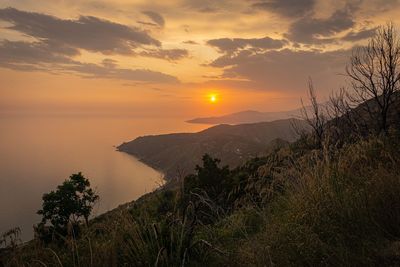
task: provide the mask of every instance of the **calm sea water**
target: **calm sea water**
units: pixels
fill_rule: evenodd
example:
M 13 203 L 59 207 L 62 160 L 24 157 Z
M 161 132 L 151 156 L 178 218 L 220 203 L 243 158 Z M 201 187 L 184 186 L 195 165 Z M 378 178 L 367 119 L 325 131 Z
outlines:
M 116 117 L 74 116 L 4 116 L 0 118 L 0 233 L 18 225 L 22 230 L 22 236 L 25 241 L 33 236 L 32 225 L 40 221 L 40 217 L 35 212 L 41 208 L 41 197 L 43 193 L 48 192 L 64 181 L 69 175 L 80 171 L 90 180 L 92 185 L 100 196 L 100 200 L 94 210 L 94 214 L 98 214 L 114 208 L 119 205 L 135 199 L 157 187 L 162 180 L 162 174 L 143 164 L 130 155 L 116 151 L 114 146 L 142 135 L 175 132 L 191 132 L 201 130 L 204 126 L 184 123 L 182 119 L 145 119 Z

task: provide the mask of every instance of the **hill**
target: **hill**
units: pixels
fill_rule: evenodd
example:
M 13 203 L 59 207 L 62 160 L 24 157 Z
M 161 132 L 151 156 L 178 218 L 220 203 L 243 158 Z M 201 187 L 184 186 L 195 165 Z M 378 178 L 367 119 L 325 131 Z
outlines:
M 300 116 L 300 109 L 295 110 L 278 112 L 262 112 L 250 110 L 238 112 L 221 116 L 211 117 L 197 118 L 186 121 L 189 123 L 206 124 L 234 124 L 253 123 L 271 121 L 291 118 Z
M 277 139 L 281 139 L 291 143 L 298 137 L 292 129 L 292 119 L 278 120 L 277 121 L 248 124 L 232 125 L 218 125 L 196 133 L 179 133 L 139 137 L 132 141 L 119 145 L 117 150 L 133 155 L 150 166 L 163 172 L 167 180 L 173 178 L 177 173 L 186 174 L 193 172 L 195 166 L 200 163 L 202 156 L 207 153 L 214 157 L 220 158 L 222 163 L 234 167 L 239 165 L 248 159 L 255 156 L 264 154 L 269 147 L 276 145 Z M 305 129 L 307 128 L 306 123 L 300 120 L 296 120 L 296 124 Z

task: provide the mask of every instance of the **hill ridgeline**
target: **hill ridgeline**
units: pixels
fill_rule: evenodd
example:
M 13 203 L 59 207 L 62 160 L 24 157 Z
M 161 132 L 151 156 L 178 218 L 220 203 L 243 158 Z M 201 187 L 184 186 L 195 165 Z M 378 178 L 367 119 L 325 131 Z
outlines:
M 221 159 L 222 164 L 230 165 L 232 167 L 238 166 L 250 158 L 255 156 L 264 154 L 273 147 L 283 143 L 295 141 L 298 137 L 292 128 L 293 119 L 286 119 L 277 121 L 246 124 L 234 125 L 218 125 L 196 133 L 178 133 L 138 137 L 132 141 L 121 144 L 117 149 L 120 151 L 133 155 L 148 165 L 163 172 L 167 181 L 173 178 L 177 175 L 185 175 L 193 172 L 196 165 L 200 164 L 202 156 L 206 153 L 214 157 Z M 306 122 L 296 119 L 296 124 L 302 128 L 307 129 Z

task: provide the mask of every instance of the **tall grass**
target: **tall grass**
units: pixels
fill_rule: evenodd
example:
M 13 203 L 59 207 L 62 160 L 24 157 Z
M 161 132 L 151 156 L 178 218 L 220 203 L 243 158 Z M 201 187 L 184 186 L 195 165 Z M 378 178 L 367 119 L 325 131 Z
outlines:
M 265 228 L 246 244 L 252 252 L 249 262 L 256 265 L 301 266 L 335 266 L 376 265 L 385 260 L 384 255 L 385 249 L 400 238 L 400 168 L 399 145 L 392 140 L 373 138 L 345 147 L 340 150 L 326 148 L 321 151 L 315 151 L 303 158 L 303 166 L 299 169 L 296 182 L 291 184 L 290 189 L 267 208 L 266 216 L 268 221 Z

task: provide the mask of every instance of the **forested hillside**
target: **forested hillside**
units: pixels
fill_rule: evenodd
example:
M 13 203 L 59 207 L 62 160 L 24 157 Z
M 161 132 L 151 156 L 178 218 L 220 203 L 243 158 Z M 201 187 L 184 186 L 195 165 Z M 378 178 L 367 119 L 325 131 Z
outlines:
M 292 142 L 300 136 L 293 130 L 292 125 L 295 122 L 302 130 L 306 131 L 310 128 L 305 122 L 297 119 L 287 119 L 278 121 L 236 125 L 220 125 L 212 127 L 197 133 L 182 133 L 140 137 L 132 141 L 122 144 L 117 148 L 121 151 L 134 155 L 147 164 L 165 173 L 167 181 L 173 178 L 180 173 L 188 174 L 194 171 L 196 164 L 200 164 L 202 156 L 207 153 L 214 157 L 221 159 L 222 163 L 235 167 L 240 165 L 250 158 L 259 155 L 265 155 L 269 148 L 276 146 L 276 144 L 282 141 L 287 142 Z

